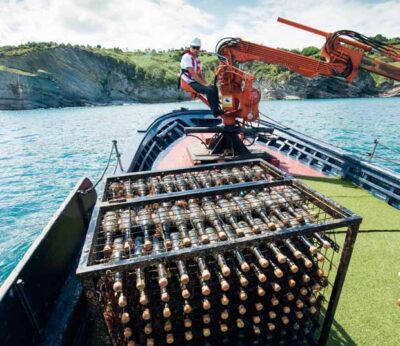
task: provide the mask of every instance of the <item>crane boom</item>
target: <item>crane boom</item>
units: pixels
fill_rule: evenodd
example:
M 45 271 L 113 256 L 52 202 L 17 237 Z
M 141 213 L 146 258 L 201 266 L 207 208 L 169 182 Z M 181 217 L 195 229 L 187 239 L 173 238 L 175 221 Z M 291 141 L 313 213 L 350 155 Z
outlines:
M 253 61 L 260 61 L 285 67 L 290 70 L 312 78 L 321 75 L 331 77 L 344 77 L 350 84 L 356 76 L 359 68 L 396 80 L 400 80 L 400 68 L 382 61 L 366 57 L 364 53 L 368 51 L 378 52 L 393 60 L 400 60 L 400 48 L 375 41 L 352 31 L 344 30 L 333 33 L 329 33 L 279 17 L 278 21 L 325 37 L 326 41 L 320 53 L 324 61 L 285 50 L 254 43 L 237 38 L 227 38 L 220 41 L 216 49 L 219 59 L 219 65 L 216 73 L 223 106 L 225 113 L 222 117 L 225 125 L 234 125 L 236 117 L 248 121 L 255 121 L 258 117 L 258 106 L 261 96 L 258 90 L 252 87 L 254 76 L 239 69 L 236 64 Z

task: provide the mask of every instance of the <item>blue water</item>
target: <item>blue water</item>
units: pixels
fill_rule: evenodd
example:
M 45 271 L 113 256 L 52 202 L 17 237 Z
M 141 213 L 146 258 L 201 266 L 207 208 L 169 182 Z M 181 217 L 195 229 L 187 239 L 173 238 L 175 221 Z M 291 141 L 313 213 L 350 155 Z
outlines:
M 120 149 L 133 137 L 139 124 L 148 122 L 154 115 L 166 113 L 182 106 L 190 108 L 205 108 L 202 104 L 195 102 L 180 103 L 57 109 L 25 111 L 0 111 L 0 283 L 5 279 L 43 228 L 73 187 L 82 176 L 88 176 L 95 182 L 105 167 L 110 149 L 112 140 L 117 138 Z M 373 141 L 376 137 L 384 144 L 399 151 L 400 109 L 400 99 L 348 99 L 344 100 L 330 100 L 274 101 L 262 102 L 261 109 L 263 113 L 300 131 L 350 151 L 362 157 L 372 148 Z M 394 153 L 381 147 L 377 153 L 390 158 L 400 160 L 400 152 Z M 380 160 L 379 164 L 400 172 L 400 166 Z

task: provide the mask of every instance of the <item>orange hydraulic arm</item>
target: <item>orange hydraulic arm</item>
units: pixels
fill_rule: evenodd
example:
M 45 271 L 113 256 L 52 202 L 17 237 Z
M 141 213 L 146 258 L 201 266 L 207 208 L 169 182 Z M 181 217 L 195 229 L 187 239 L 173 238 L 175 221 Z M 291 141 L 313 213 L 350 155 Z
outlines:
M 261 61 L 286 67 L 290 70 L 312 78 L 318 75 L 344 77 L 349 82 L 353 82 L 359 67 L 396 80 L 400 80 L 400 68 L 377 60 L 373 60 L 364 56 L 365 51 L 375 50 L 394 60 L 400 60 L 400 50 L 395 47 L 385 45 L 371 40 L 366 37 L 351 31 L 341 31 L 331 34 L 280 18 L 277 20 L 286 24 L 321 35 L 326 37 L 326 42 L 320 54 L 326 61 L 319 60 L 283 50 L 249 42 L 236 38 L 228 38 L 221 40 L 217 46 L 217 53 L 219 57 L 219 65 L 216 73 L 222 98 L 222 104 L 226 113 L 222 116 L 225 125 L 233 125 L 236 118 L 241 118 L 246 121 L 256 121 L 259 115 L 258 106 L 260 99 L 260 94 L 258 90 L 252 87 L 254 77 L 235 66 L 240 63 L 252 61 Z M 351 39 L 343 38 L 343 34 L 352 38 Z

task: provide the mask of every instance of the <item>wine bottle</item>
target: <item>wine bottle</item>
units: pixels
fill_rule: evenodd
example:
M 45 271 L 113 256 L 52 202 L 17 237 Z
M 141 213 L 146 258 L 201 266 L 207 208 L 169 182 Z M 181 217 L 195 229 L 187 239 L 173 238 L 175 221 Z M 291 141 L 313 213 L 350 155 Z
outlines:
M 289 227 L 291 226 L 290 221 L 290 219 L 284 216 L 281 211 L 275 204 L 270 195 L 266 191 L 262 191 L 257 194 L 257 198 L 261 201 L 262 201 L 267 210 L 275 216 L 282 222 L 285 227 Z
M 290 205 L 289 200 L 286 199 L 283 194 L 280 193 L 274 190 L 272 190 L 270 194 L 271 198 L 275 201 L 275 203 L 288 211 L 290 215 L 294 217 L 296 221 L 300 223 L 304 223 L 304 217 L 299 213 Z
M 256 324 L 260 324 L 262 320 L 261 316 L 259 315 L 254 315 L 252 318 L 253 323 Z
M 142 319 L 146 321 L 150 320 L 151 318 L 151 313 L 149 308 L 145 308 L 142 313 Z
M 271 305 L 275 307 L 276 306 L 278 306 L 280 302 L 278 298 L 274 295 L 273 294 L 270 300 L 271 304 Z
M 192 321 L 189 317 L 185 317 L 184 320 L 184 327 L 187 328 L 191 328 L 192 326 Z
M 227 320 L 229 317 L 229 311 L 228 309 L 224 309 L 224 311 L 223 309 L 220 315 L 220 318 L 223 320 Z
M 138 193 L 140 197 L 145 197 L 147 193 L 147 186 L 144 179 L 138 179 L 135 185 L 135 188 Z
M 266 245 L 272 252 L 275 256 L 279 264 L 280 263 L 285 263 L 287 260 L 287 258 L 274 243 L 270 242 L 269 241 Z
M 123 239 L 122 237 L 118 237 L 114 239 L 113 243 L 112 250 L 109 262 L 112 263 L 117 263 L 123 259 L 124 259 L 125 255 L 125 253 L 123 247 Z
M 242 301 L 246 301 L 248 298 L 248 296 L 245 290 L 241 287 L 239 289 L 239 299 Z
M 179 174 L 176 174 L 175 176 L 176 186 L 177 186 L 179 191 L 186 191 L 187 189 L 187 183 L 183 175 Z
M 148 299 L 147 295 L 144 290 L 141 290 L 139 296 L 139 303 L 143 306 L 148 304 Z
M 189 290 L 185 284 L 181 283 L 180 282 L 181 292 L 181 296 L 185 299 L 186 299 L 190 298 L 190 294 L 191 295 Z
M 176 262 L 178 270 L 180 282 L 184 284 L 188 284 L 190 280 L 190 278 L 187 271 L 185 262 L 183 260 L 179 259 Z M 176 233 L 172 233 L 174 234 L 171 234 L 172 245 L 172 249 L 175 250 L 179 250 L 179 235 Z
M 193 225 L 197 231 L 200 237 L 201 244 L 205 244 L 209 243 L 209 238 L 205 231 L 205 216 L 198 203 L 196 199 L 190 199 L 189 202 L 189 216 L 191 221 Z
M 317 253 L 318 252 L 318 248 L 314 245 L 304 236 L 299 236 L 298 238 L 307 248 L 310 253 L 311 254 L 313 255 Z
M 203 197 L 201 207 L 208 222 L 210 222 L 217 232 L 217 235 L 220 240 L 226 240 L 227 236 L 222 226 L 222 224 L 220 220 L 216 211 L 216 207 L 214 203 L 204 198 Z
M 193 339 L 193 335 L 192 331 L 188 330 L 189 331 L 185 331 L 184 336 L 185 336 L 185 340 L 187 341 L 191 341 Z
M 192 307 L 188 300 L 185 300 L 184 303 L 183 308 L 183 312 L 186 314 L 190 314 L 192 311 Z
M 230 300 L 229 300 L 228 296 L 224 293 L 223 293 L 220 298 L 220 301 L 221 305 L 225 306 L 229 305 Z
M 128 339 L 129 338 L 131 337 L 133 333 L 131 328 L 129 327 L 125 327 L 124 330 L 123 335 L 124 333 L 124 337 Z
M 165 302 L 164 306 L 163 311 L 162 313 L 164 318 L 168 318 L 170 317 L 172 313 L 171 314 L 171 310 L 167 302 L 166 304 Z
M 151 194 L 153 195 L 157 195 L 161 193 L 162 191 L 162 185 L 159 180 L 158 177 L 152 176 L 154 177 L 150 177 L 148 181 L 149 181 L 149 189 Z
M 249 283 L 248 280 L 240 270 L 235 266 L 234 265 L 234 270 L 236 275 L 239 280 L 240 285 L 243 287 L 247 287 Z
M 296 259 L 301 259 L 302 257 L 302 252 L 299 250 L 297 248 L 290 239 L 284 239 L 283 242 L 286 246 L 291 252 Z
M 257 312 L 258 311 L 262 311 L 264 309 L 264 305 L 260 302 L 256 302 L 254 305 L 254 306 Z
M 198 257 L 194 257 L 194 260 L 197 264 L 199 268 L 201 277 L 205 280 L 207 281 L 211 278 L 211 274 L 207 266 L 205 258 L 202 256 L 196 256 Z M 196 247 L 200 245 L 199 244 L 196 233 L 194 230 L 190 230 L 189 233 L 190 238 L 192 243 L 192 247 Z
M 261 297 L 265 296 L 266 292 L 264 288 L 262 286 L 258 285 L 257 286 L 257 294 L 260 298 Z
M 253 212 L 260 216 L 261 218 L 270 230 L 275 230 L 276 226 L 274 222 L 267 216 L 267 213 L 263 206 L 263 202 L 257 198 L 255 197 L 253 193 L 248 193 L 244 198 L 249 204 Z
M 269 267 L 269 262 L 264 256 L 260 250 L 257 246 L 250 246 L 249 248 L 252 253 L 256 258 L 258 261 L 258 262 L 262 268 L 266 268 Z
M 124 196 L 124 186 L 119 182 L 114 182 L 109 185 L 109 189 L 111 197 L 111 201 L 116 201 L 120 199 L 120 198 Z
M 324 248 L 329 249 L 332 247 L 330 242 L 321 234 L 317 232 L 316 231 L 313 235 L 321 244 Z
M 219 321 L 219 324 L 220 330 L 223 334 L 224 333 L 228 332 L 229 328 L 227 324 L 221 321 Z
M 102 222 L 102 229 L 105 234 L 106 240 L 105 245 L 103 249 L 104 256 L 107 257 L 111 254 L 112 250 L 112 239 L 116 232 L 117 228 L 117 222 L 118 216 L 117 212 L 111 211 L 107 211 L 104 215 Z
M 291 272 L 293 273 L 297 273 L 299 271 L 299 267 L 289 258 L 287 258 L 287 263 Z
M 233 175 L 228 169 L 221 169 L 221 176 L 223 180 L 226 184 L 231 184 L 235 182 L 235 179 Z
M 203 328 L 203 329 L 202 333 L 204 337 L 209 337 L 211 335 L 211 331 L 210 328 L 207 327 Z
M 168 333 L 166 336 L 166 343 L 169 344 L 173 344 L 174 342 L 174 335 L 172 333 Z
M 236 320 L 236 324 L 237 328 L 241 329 L 244 328 L 245 324 L 242 318 L 237 318 Z
M 124 250 L 129 253 L 131 249 L 132 251 L 133 245 L 133 241 L 131 232 L 132 226 L 132 220 L 134 220 L 136 216 L 136 214 L 133 210 L 129 209 L 125 209 L 127 210 L 123 210 L 120 214 L 120 217 L 118 221 L 118 227 L 121 233 L 124 234 Z
M 206 281 L 200 276 L 199 275 L 199 280 L 200 284 L 201 292 L 203 296 L 209 296 L 211 292 L 211 290 Z
M 166 320 L 163 325 L 163 328 L 165 332 L 170 332 L 172 329 L 172 322 L 170 320 Z
M 255 176 L 258 180 L 262 179 L 267 180 L 271 180 L 261 167 L 258 165 L 253 165 L 251 168 L 253 171 L 255 175 Z
M 256 276 L 259 281 L 259 282 L 263 283 L 267 281 L 267 279 L 266 275 L 262 272 L 261 271 L 254 263 L 251 263 L 250 265 Z
M 170 300 L 170 296 L 168 292 L 166 287 L 162 287 L 161 290 L 161 301 L 164 302 L 169 302 Z
M 207 298 L 203 298 L 202 301 L 202 306 L 203 310 L 205 310 L 206 311 L 211 309 L 211 303 Z
M 251 167 L 245 165 L 241 167 L 242 170 L 244 175 L 245 181 L 252 181 L 259 180 L 255 175 L 251 168 Z
M 238 236 L 242 236 L 244 235 L 243 231 L 238 224 L 236 211 L 232 205 L 229 201 L 223 198 L 221 198 L 217 200 L 217 204 L 219 208 L 217 208 L 217 212 L 221 218 L 222 218 L 231 225 L 234 229 L 237 235 Z
M 218 279 L 220 286 L 221 290 L 224 291 L 228 291 L 230 288 L 230 286 L 228 282 L 225 278 L 221 273 L 220 271 L 216 270 L 216 275 Z
M 186 225 L 187 221 L 187 217 L 185 212 L 180 206 L 176 205 L 174 205 L 171 209 L 171 218 L 172 220 L 175 224 L 178 229 L 184 246 L 187 247 L 191 246 L 191 241 L 189 237 L 187 227 Z
M 123 288 L 123 284 L 122 280 L 123 280 L 121 272 L 116 272 L 114 276 L 113 291 L 117 293 L 121 292 Z
M 165 287 L 168 285 L 167 272 L 164 263 L 160 262 L 156 264 L 158 275 L 158 283 L 160 287 L 161 288 Z M 162 250 L 160 243 L 160 238 L 154 235 L 153 239 L 153 243 L 152 245 L 154 254 L 158 254 L 163 251 Z
M 211 177 L 207 171 L 200 171 L 202 172 L 198 172 L 196 176 L 197 180 L 201 183 L 202 187 L 207 188 L 211 188 L 212 186 L 212 181 Z
M 152 249 L 152 243 L 150 237 L 150 233 L 152 229 L 153 222 L 151 217 L 150 210 L 147 208 L 141 208 L 137 215 L 137 223 L 141 228 L 143 232 L 144 236 L 144 242 L 143 247 L 145 251 L 151 251 Z
M 270 285 L 274 292 L 280 292 L 282 288 L 280 284 L 276 282 L 270 282 Z
M 204 324 L 209 324 L 211 322 L 211 318 L 209 314 L 203 314 L 202 316 L 202 320 Z
M 168 205 L 163 204 L 163 205 L 156 209 L 153 215 L 153 220 L 154 224 L 158 226 L 160 228 L 164 242 L 164 245 L 166 249 L 171 249 L 172 245 L 170 227 L 171 222 L 170 219 L 168 209 Z
M 118 298 L 118 306 L 122 308 L 126 307 L 127 305 L 127 298 L 122 291 L 121 292 Z
M 215 186 L 219 186 L 223 184 L 223 180 L 220 173 L 216 170 L 211 170 L 209 174 L 212 181 Z
M 167 193 L 171 193 L 174 192 L 174 179 L 172 175 L 167 175 L 162 178 L 161 182 L 164 189 Z
M 256 225 L 253 217 L 251 211 L 250 203 L 240 196 L 233 196 L 231 199 L 236 205 L 239 211 L 239 212 L 243 218 L 252 228 L 253 233 L 256 234 L 260 233 L 260 226 Z
M 130 320 L 130 316 L 128 312 L 123 312 L 121 315 L 121 323 L 123 324 L 127 324 Z
M 283 272 L 273 260 L 269 259 L 269 263 L 273 269 L 273 270 L 275 277 L 280 278 L 282 278 L 284 274 Z
M 233 167 L 231 170 L 233 177 L 236 181 L 236 182 L 241 183 L 246 183 L 245 176 L 242 170 L 241 170 L 237 167 Z
M 187 183 L 192 190 L 195 190 L 200 188 L 200 186 L 198 182 L 197 181 L 194 176 L 189 173 L 186 173 L 185 176 Z

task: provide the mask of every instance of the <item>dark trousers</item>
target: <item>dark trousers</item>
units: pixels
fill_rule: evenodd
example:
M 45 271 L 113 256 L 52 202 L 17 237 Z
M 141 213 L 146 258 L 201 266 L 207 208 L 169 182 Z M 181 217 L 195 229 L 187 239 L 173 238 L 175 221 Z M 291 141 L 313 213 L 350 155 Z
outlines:
M 205 86 L 197 82 L 193 82 L 189 84 L 195 91 L 206 96 L 207 99 L 211 110 L 214 116 L 218 116 L 222 114 L 223 112 L 219 106 L 219 102 L 218 91 L 214 86 Z

